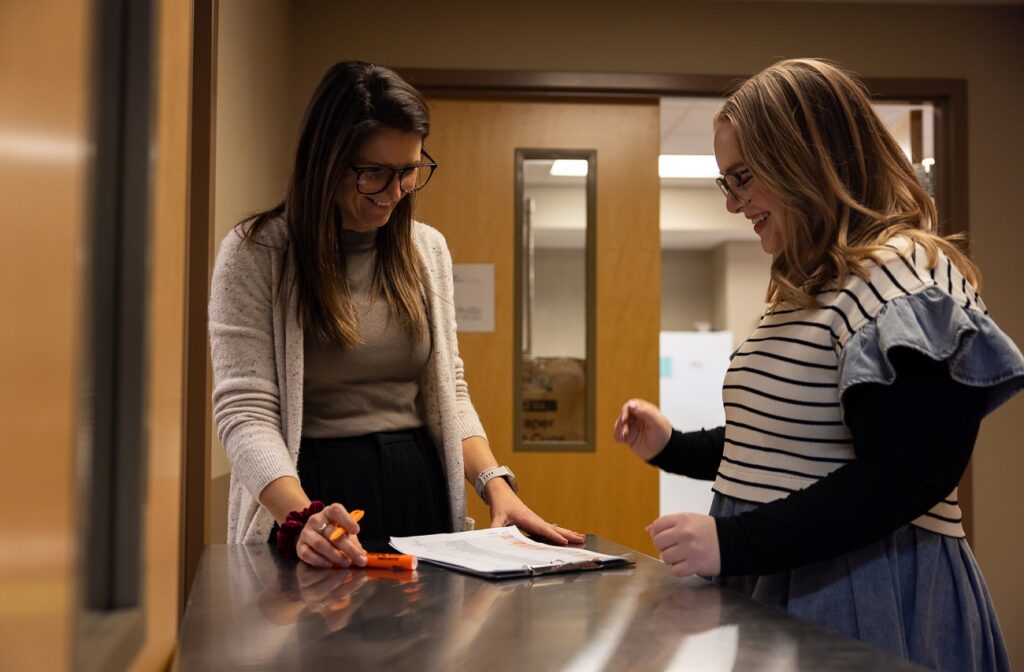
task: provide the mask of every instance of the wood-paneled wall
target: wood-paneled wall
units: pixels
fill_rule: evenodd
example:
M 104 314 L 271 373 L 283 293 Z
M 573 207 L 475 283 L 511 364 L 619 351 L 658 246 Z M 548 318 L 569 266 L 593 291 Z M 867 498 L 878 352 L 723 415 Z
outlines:
M 76 450 L 82 421 L 81 389 L 86 321 L 85 287 L 92 136 L 92 73 L 95 3 L 88 0 L 0 3 L 0 234 L 3 325 L 0 343 L 0 403 L 4 419 L 2 490 L 6 497 L 0 520 L 0 668 L 14 670 L 65 670 L 73 666 L 79 582 L 81 512 L 78 499 Z M 179 524 L 181 459 L 183 306 L 189 119 L 191 3 L 158 2 L 156 41 L 157 78 L 152 179 L 153 190 L 149 333 L 150 345 L 149 433 L 143 555 L 146 638 L 132 669 L 164 670 L 173 653 L 178 627 Z
M 70 666 L 73 641 L 73 611 L 76 583 L 75 449 L 80 374 L 83 260 L 80 253 L 85 238 L 90 134 L 89 57 L 92 3 L 87 0 L 0 3 L 0 223 L 0 308 L 3 314 L 0 336 L 0 401 L 3 417 L 3 462 L 0 484 L 5 497 L 0 516 L 0 667 L 13 670 L 60 670 Z

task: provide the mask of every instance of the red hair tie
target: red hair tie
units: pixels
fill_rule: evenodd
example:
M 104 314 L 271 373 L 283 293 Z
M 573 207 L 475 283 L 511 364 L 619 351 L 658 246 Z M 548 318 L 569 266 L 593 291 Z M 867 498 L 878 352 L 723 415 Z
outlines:
M 306 523 L 311 516 L 325 509 L 323 501 L 312 501 L 309 506 L 299 511 L 292 511 L 288 513 L 285 520 L 279 527 L 277 534 L 277 548 L 280 554 L 285 557 L 297 558 L 297 544 L 300 534 Z

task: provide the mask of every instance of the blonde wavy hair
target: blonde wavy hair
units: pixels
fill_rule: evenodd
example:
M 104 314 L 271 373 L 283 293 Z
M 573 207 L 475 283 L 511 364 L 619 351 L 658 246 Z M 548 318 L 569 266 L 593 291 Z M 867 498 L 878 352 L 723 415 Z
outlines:
M 919 182 L 906 156 L 874 111 L 866 87 L 855 75 L 828 61 L 817 59 L 782 60 L 742 83 L 725 101 L 714 123 L 731 122 L 744 162 L 755 178 L 786 207 L 789 219 L 782 233 L 782 248 L 773 260 L 766 299 L 771 307 L 788 302 L 804 308 L 818 306 L 816 295 L 837 279 L 840 283 L 851 273 L 865 277 L 865 259 L 877 260 L 885 242 L 899 235 L 921 244 L 927 252 L 929 269 L 937 264 L 939 251 L 945 252 L 973 286 L 980 288 L 980 271 L 961 249 L 963 236 L 943 237 L 936 232 L 937 214 L 934 203 Z

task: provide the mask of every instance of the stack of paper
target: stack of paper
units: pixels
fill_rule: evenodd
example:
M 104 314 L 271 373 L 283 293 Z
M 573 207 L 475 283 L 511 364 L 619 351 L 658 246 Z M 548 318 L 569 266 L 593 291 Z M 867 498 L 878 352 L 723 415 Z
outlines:
M 499 578 L 542 575 L 547 573 L 584 570 L 632 564 L 628 558 L 597 553 L 576 547 L 554 546 L 533 541 L 527 538 L 515 527 L 503 527 L 457 533 L 391 538 L 391 546 L 402 553 L 414 555 L 427 562 L 489 578 Z

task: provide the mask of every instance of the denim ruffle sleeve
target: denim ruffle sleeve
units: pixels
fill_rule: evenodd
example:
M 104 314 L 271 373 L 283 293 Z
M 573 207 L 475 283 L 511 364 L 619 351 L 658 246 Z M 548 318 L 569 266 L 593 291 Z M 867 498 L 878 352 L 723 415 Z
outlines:
M 860 383 L 874 383 L 891 384 L 897 375 L 889 359 L 890 350 L 899 347 L 911 348 L 937 361 L 947 361 L 952 379 L 960 383 L 989 390 L 984 413 L 989 413 L 1024 387 L 1024 356 L 1011 339 L 984 312 L 960 306 L 949 294 L 936 287 L 930 287 L 916 294 L 901 297 L 888 302 L 873 320 L 865 323 L 847 342 L 839 358 L 840 396 L 849 388 Z

